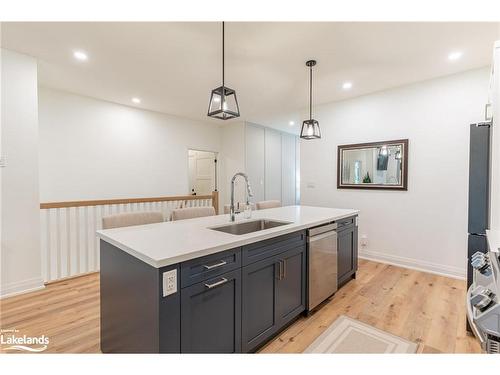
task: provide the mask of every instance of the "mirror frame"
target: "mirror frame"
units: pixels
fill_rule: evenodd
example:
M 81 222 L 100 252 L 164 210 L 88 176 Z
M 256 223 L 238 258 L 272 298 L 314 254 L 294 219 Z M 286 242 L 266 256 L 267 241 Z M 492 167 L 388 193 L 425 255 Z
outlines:
M 408 191 L 408 139 L 400 139 L 397 140 L 374 142 L 354 144 L 340 145 L 338 146 L 337 161 L 337 189 L 363 189 L 386 190 L 393 190 Z M 402 154 L 403 154 L 402 171 L 401 175 L 402 177 L 402 183 L 398 185 L 390 185 L 372 184 L 368 185 L 360 184 L 343 184 L 341 175 L 342 167 L 342 156 L 344 150 L 351 150 L 363 148 L 377 147 L 385 145 L 399 145 L 400 143 L 403 147 Z

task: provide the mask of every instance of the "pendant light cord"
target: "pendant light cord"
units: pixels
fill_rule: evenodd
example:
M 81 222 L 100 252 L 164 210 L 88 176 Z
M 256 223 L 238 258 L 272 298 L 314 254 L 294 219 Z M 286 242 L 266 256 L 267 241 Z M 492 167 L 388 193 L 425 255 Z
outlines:
M 310 66 L 310 120 L 312 120 L 312 66 Z
M 223 20 L 222 25 L 222 85 L 224 88 L 225 63 L 225 50 L 224 35 L 225 23 Z M 223 96 L 225 95 L 225 92 L 222 92 Z M 226 90 L 224 89 L 223 89 L 224 91 Z

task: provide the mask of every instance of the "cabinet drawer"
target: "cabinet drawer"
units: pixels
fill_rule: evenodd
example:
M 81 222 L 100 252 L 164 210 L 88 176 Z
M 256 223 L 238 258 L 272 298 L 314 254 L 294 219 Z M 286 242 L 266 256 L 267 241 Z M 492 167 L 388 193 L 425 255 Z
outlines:
M 206 280 L 241 267 L 241 248 L 236 248 L 224 252 L 218 253 L 181 263 L 181 288 L 183 288 Z
M 351 226 L 355 224 L 355 216 L 352 216 L 352 217 L 340 219 L 336 221 L 337 225 L 337 231 L 340 230 L 344 229 L 343 228 Z
M 293 233 L 287 234 L 279 237 L 273 238 L 252 244 L 246 245 L 242 247 L 242 262 L 243 266 L 259 261 L 283 252 L 292 248 L 306 244 L 306 238 L 305 231 L 299 231 Z

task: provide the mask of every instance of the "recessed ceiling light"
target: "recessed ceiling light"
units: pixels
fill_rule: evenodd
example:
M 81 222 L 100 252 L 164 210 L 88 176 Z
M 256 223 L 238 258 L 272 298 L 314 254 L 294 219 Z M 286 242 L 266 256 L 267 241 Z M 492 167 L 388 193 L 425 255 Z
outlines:
M 289 121 L 289 126 L 294 126 L 295 124 L 295 122 L 293 121 Z
M 352 87 L 352 83 L 350 82 L 344 82 L 342 86 L 343 89 L 346 90 L 351 89 Z
M 462 57 L 463 53 L 459 51 L 454 51 L 456 52 L 453 52 L 448 55 L 448 59 L 452 61 L 454 61 L 460 59 Z
M 88 55 L 84 52 L 80 50 L 78 51 L 74 51 L 73 54 L 74 58 L 80 61 L 87 61 L 88 59 Z
M 141 99 L 136 97 L 133 97 L 131 100 L 132 102 L 136 104 L 140 104 L 141 103 Z

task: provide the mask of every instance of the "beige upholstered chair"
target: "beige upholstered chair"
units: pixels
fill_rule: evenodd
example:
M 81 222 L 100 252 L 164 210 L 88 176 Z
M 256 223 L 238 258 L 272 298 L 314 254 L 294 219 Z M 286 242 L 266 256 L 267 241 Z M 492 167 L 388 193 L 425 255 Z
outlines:
M 278 200 L 268 200 L 266 201 L 257 202 L 256 204 L 257 210 L 259 210 L 271 208 L 281 207 L 281 202 Z
M 230 212 L 230 204 L 226 204 L 225 206 L 224 204 L 224 214 L 229 214 Z M 256 209 L 256 207 L 254 203 L 250 203 L 251 209 L 254 210 Z M 236 208 L 237 210 L 237 204 L 235 204 Z M 241 204 L 240 202 L 240 206 L 242 210 Z
M 116 214 L 102 217 L 102 228 L 107 229 L 130 226 L 157 223 L 164 221 L 163 214 L 160 212 L 151 211 L 153 212 L 137 212 Z
M 179 220 L 208 216 L 212 216 L 216 214 L 214 207 L 190 207 L 188 208 L 176 209 L 172 211 L 172 218 L 171 216 L 172 221 Z

